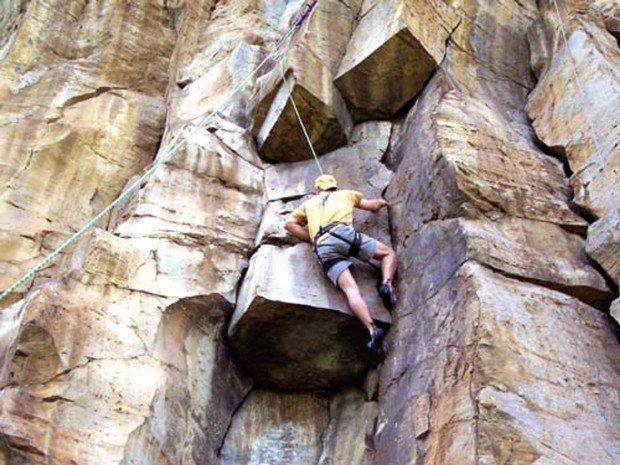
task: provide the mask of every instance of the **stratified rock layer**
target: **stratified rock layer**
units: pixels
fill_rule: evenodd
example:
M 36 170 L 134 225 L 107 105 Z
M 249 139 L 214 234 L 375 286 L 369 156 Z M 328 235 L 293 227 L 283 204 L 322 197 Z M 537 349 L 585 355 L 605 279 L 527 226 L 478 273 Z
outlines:
M 317 170 L 293 113 L 277 62 L 269 62 L 231 98 L 229 93 L 267 56 L 303 7 L 303 1 L 228 0 L 65 2 L 57 0 L 8 0 L 0 8 L 0 180 L 0 289 L 5 287 L 105 205 L 185 133 L 189 141 L 132 194 L 36 278 L 0 304 L 0 462 L 9 464 L 152 465 L 362 465 L 619 464 L 620 350 L 618 345 L 617 248 L 617 168 L 618 4 L 610 0 L 558 2 L 587 104 L 583 109 L 553 1 L 322 0 L 296 34 L 282 64 L 325 171 L 336 175 L 342 188 L 358 189 L 370 198 L 387 194 L 390 212 L 355 214 L 359 229 L 397 247 L 400 263 L 396 284 L 400 299 L 391 316 L 380 310 L 372 270 L 360 264 L 354 271 L 378 320 L 391 321 L 385 362 L 365 375 L 367 335 L 347 311 L 344 297 L 323 277 L 309 247 L 284 232 L 283 220 L 310 195 Z M 295 390 L 330 387 L 329 391 L 289 392 L 254 386 L 256 381 Z M 203 128 L 185 128 L 215 111 Z M 590 114 L 600 143 L 595 144 L 585 114 Z M 397 114 L 392 121 L 351 122 Z

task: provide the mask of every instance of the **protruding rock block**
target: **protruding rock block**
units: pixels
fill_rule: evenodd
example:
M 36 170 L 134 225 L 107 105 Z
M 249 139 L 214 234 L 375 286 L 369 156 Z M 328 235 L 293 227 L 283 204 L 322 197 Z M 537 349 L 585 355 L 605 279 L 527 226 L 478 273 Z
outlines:
M 617 393 L 620 388 L 620 347 L 617 340 L 617 331 L 608 316 L 563 293 L 503 276 L 472 262 L 463 265 L 446 283 L 432 282 L 433 288 L 411 283 L 404 298 L 409 299 L 418 291 L 430 296 L 423 304 L 398 319 L 390 334 L 390 363 L 385 365 L 381 375 L 379 431 L 377 438 L 377 464 L 421 463 L 444 464 L 476 463 L 479 456 L 489 463 L 579 463 L 616 464 L 617 454 L 609 452 L 609 445 L 620 442 L 620 402 Z M 426 418 L 429 422 L 420 428 L 413 426 Z M 509 458 L 517 450 L 520 459 Z
M 402 0 L 381 0 L 370 8 L 360 21 L 352 36 L 336 77 L 335 84 L 350 105 L 355 121 L 376 117 L 383 118 L 392 116 L 420 92 L 443 58 L 445 51 L 445 43 L 456 23 L 457 19 L 453 11 L 441 2 L 433 0 L 411 2 Z
M 264 244 L 252 258 L 249 270 L 241 288 L 236 308 L 229 329 L 229 339 L 240 360 L 259 383 L 279 389 L 311 389 L 335 387 L 358 379 L 367 367 L 369 353 L 366 347 L 368 336 L 361 323 L 350 314 L 343 294 L 332 285 L 324 275 L 309 245 L 300 244 L 286 249 Z M 375 320 L 384 323 L 390 323 L 390 315 L 383 307 L 375 291 L 376 275 L 367 265 L 359 265 L 354 273 Z
M 595 307 L 606 308 L 614 294 L 608 287 L 603 278 L 590 264 L 584 252 L 584 241 L 579 236 L 571 234 L 552 224 L 509 217 L 498 221 L 456 219 L 429 223 L 410 239 L 401 256 L 403 269 L 401 278 L 406 282 L 416 281 L 421 289 L 428 289 L 432 292 L 441 285 L 466 261 L 473 260 L 503 274 L 519 280 L 531 282 L 570 294 Z
M 566 158 L 574 175 L 570 180 L 575 192 L 575 202 L 598 218 L 605 216 L 618 206 L 620 194 L 620 116 L 617 109 L 620 98 L 620 50 L 614 37 L 607 33 L 603 24 L 597 24 L 591 17 L 570 24 L 579 24 L 578 28 L 568 31 L 568 47 L 560 37 L 555 38 L 558 28 L 557 17 L 552 2 L 545 2 L 547 23 L 538 23 L 530 35 L 533 49 L 545 51 L 538 60 L 537 68 L 540 74 L 540 80 L 528 98 L 527 111 L 537 135 L 548 146 Z M 544 50 L 550 42 L 556 44 L 552 50 Z M 579 78 L 579 88 L 574 81 L 575 71 Z
M 553 223 L 570 230 L 585 231 L 587 223 L 570 208 L 570 190 L 560 161 L 546 155 L 526 139 L 497 111 L 483 102 L 462 96 L 456 91 L 447 91 L 440 79 L 436 79 L 430 86 L 412 115 L 406 133 L 399 143 L 395 153 L 402 160 L 386 194 L 391 206 L 393 232 L 401 244 L 427 221 L 460 216 L 471 218 L 487 217 L 495 218 L 507 215 Z
M 259 84 L 258 96 L 259 104 L 256 110 L 254 130 L 261 155 L 267 160 L 273 162 L 292 162 L 312 158 L 312 154 L 294 110 L 291 99 L 295 102 L 313 145 L 318 154 L 326 153 L 347 143 L 352 127 L 352 121 L 344 100 L 332 82 L 352 31 L 359 5 L 349 5 L 339 0 L 325 0 L 317 4 L 313 13 L 305 22 L 289 53 L 289 59 L 285 68 L 287 79 L 282 83 L 279 63 Z M 276 89 L 270 89 L 274 82 L 278 82 Z
M 272 162 L 293 162 L 312 158 L 312 153 L 294 110 L 291 95 L 294 100 L 316 152 L 322 154 L 346 144 L 351 131 L 352 123 L 345 104 L 337 90 L 329 82 L 314 89 L 309 85 L 304 85 L 305 78 L 290 76 L 279 87 L 266 114 L 261 126 L 256 135 L 258 147 L 263 158 Z M 327 70 L 323 70 L 324 75 L 320 80 L 329 80 L 330 75 Z M 319 73 L 323 66 L 317 62 Z
M 620 210 L 615 210 L 613 213 L 599 220 L 589 227 L 586 245 L 586 250 L 588 254 L 602 266 L 602 267 L 617 284 L 620 284 Z

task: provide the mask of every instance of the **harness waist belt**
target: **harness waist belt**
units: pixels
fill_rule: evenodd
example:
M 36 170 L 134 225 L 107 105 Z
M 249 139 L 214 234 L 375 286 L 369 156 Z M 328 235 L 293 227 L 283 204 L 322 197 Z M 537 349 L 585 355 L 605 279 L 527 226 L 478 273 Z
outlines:
M 325 234 L 329 234 L 334 237 L 348 244 L 349 246 L 348 256 L 357 257 L 358 253 L 359 253 L 362 239 L 360 233 L 354 230 L 355 232 L 353 241 L 350 240 L 332 231 L 339 226 L 351 226 L 345 223 L 339 222 L 333 222 L 325 226 L 321 226 L 314 237 L 314 250 L 325 272 L 326 272 L 337 263 L 344 259 L 336 259 L 325 261 L 321 260 L 318 249 L 322 244 L 317 243 L 318 239 Z

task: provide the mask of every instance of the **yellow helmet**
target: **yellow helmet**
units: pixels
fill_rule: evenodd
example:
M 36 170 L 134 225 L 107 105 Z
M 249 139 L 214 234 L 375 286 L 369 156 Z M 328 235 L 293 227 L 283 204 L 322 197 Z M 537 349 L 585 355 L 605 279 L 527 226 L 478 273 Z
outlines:
M 323 190 L 327 190 L 333 188 L 337 188 L 337 184 L 336 180 L 333 176 L 329 175 L 322 175 L 316 178 L 314 183 L 314 187 Z

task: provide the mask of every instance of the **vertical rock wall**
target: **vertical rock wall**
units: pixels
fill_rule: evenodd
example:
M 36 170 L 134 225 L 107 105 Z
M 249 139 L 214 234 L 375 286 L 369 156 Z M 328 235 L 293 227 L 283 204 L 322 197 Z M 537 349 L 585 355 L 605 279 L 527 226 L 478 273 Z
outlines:
M 620 458 L 620 351 L 617 326 L 608 314 L 620 311 L 617 298 L 619 237 L 616 108 L 620 97 L 617 7 L 614 1 L 558 1 L 571 48 L 565 47 L 553 1 L 320 0 L 315 11 L 295 35 L 283 60 L 284 83 L 278 62 L 269 61 L 205 127 L 193 132 L 181 150 L 54 264 L 0 305 L 1 390 L 0 395 L 0 461 L 8 464 L 411 465 L 616 463 Z M 270 52 L 303 6 L 303 1 L 197 0 L 158 2 L 0 1 L 0 179 L 0 288 L 4 288 L 115 197 L 151 163 L 172 147 L 175 135 L 216 108 Z M 323 277 L 307 245 L 298 243 L 281 229 L 286 216 L 309 195 L 317 170 L 291 106 L 294 98 L 326 170 L 338 177 L 341 186 L 388 198 L 391 212 L 355 217 L 361 229 L 396 247 L 400 257 L 398 305 L 391 316 L 382 309 L 374 290 L 374 269 L 360 264 L 355 270 L 376 321 L 389 326 L 386 362 L 370 373 L 363 331 L 349 313 L 341 294 Z M 583 88 L 575 86 L 572 63 Z

